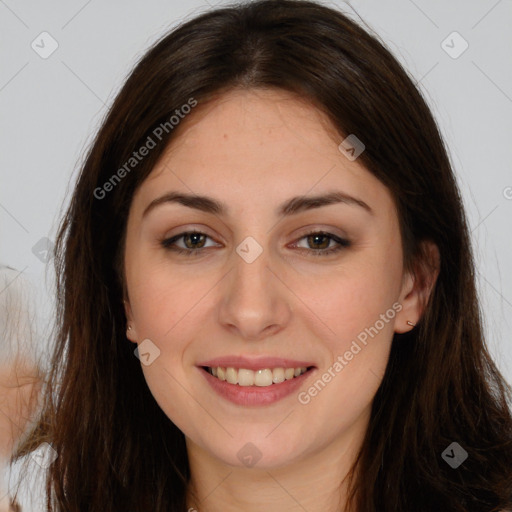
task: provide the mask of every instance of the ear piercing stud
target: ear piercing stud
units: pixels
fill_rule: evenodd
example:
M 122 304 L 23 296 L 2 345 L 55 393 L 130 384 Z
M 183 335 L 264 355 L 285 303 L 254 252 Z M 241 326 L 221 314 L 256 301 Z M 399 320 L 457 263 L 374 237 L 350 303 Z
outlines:
M 413 323 L 409 321 L 407 321 L 407 324 L 411 326 L 415 327 L 416 324 Z

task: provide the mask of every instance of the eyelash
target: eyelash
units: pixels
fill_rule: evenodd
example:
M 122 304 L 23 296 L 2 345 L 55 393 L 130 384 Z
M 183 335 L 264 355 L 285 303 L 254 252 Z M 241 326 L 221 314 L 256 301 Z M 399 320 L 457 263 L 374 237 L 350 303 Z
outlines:
M 311 255 L 317 257 L 324 257 L 338 252 L 351 246 L 351 242 L 347 239 L 344 239 L 330 233 L 323 231 L 312 231 L 305 234 L 297 240 L 299 241 L 310 236 L 315 235 L 329 238 L 329 239 L 334 241 L 339 245 L 326 249 L 319 250 L 299 248 L 299 250 L 308 252 Z M 181 254 L 189 256 L 195 256 L 202 252 L 205 248 L 189 249 L 184 249 L 179 247 L 173 246 L 175 242 L 186 235 L 194 234 L 203 235 L 208 238 L 212 238 L 207 235 L 199 231 L 186 231 L 167 239 L 161 240 L 161 245 L 166 249 Z

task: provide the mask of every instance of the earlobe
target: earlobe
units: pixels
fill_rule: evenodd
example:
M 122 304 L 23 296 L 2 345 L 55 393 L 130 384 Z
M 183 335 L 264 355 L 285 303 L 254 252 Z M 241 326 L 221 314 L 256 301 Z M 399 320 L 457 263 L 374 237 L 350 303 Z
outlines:
M 126 338 L 132 342 L 136 343 L 137 342 L 137 338 L 134 329 L 129 325 L 128 324 L 126 331 Z
M 418 310 L 418 297 L 415 284 L 415 278 L 412 274 L 408 273 L 403 282 L 400 298 L 398 302 L 401 304 L 402 308 L 396 316 L 394 329 L 396 333 L 405 333 L 413 329 L 418 321 L 421 314 Z
M 413 273 L 407 273 L 403 283 L 401 296 L 399 301 L 403 308 L 396 317 L 395 328 L 395 333 L 405 333 L 411 331 L 420 320 L 427 305 L 438 276 L 440 267 L 440 255 L 436 244 L 430 241 L 423 241 L 420 255 L 417 259 Z
M 136 331 L 134 325 L 133 317 L 131 307 L 129 302 L 125 299 L 123 302 L 125 312 L 126 320 L 127 318 L 126 335 L 127 339 L 135 343 L 137 342 L 137 336 Z

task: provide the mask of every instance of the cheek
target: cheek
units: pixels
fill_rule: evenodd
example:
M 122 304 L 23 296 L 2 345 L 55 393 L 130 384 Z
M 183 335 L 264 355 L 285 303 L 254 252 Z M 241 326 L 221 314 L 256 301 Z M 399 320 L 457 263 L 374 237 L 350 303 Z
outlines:
M 326 439 L 350 428 L 369 407 L 382 381 L 387 365 L 394 329 L 394 320 L 397 310 L 397 303 L 393 301 L 392 294 L 385 294 L 381 287 L 374 286 L 371 279 L 361 276 L 360 281 L 354 275 L 350 280 L 346 279 L 344 288 L 329 290 L 330 301 L 317 302 L 316 317 L 308 329 L 322 340 L 318 344 L 319 353 L 325 352 L 324 364 L 318 371 L 316 376 L 297 397 L 308 419 L 308 428 L 313 432 L 324 432 Z
M 192 275 L 163 267 L 146 270 L 144 277 L 140 276 L 134 280 L 134 287 L 129 285 L 131 305 L 138 336 L 157 339 L 164 341 L 170 337 L 175 337 L 178 332 L 182 333 L 194 316 L 196 307 L 204 300 L 208 300 L 205 296 L 210 288 L 215 285 L 215 280 L 210 277 L 205 279 Z
M 393 331 L 393 321 L 396 311 L 392 307 L 398 296 L 400 277 L 399 265 L 386 263 L 383 257 L 380 263 L 377 259 L 361 261 L 353 265 L 347 264 L 345 268 L 335 271 L 315 280 L 306 280 L 301 284 L 295 282 L 295 290 L 314 314 L 312 321 L 319 325 L 324 324 L 322 331 L 325 335 L 324 339 L 329 339 L 333 349 L 337 351 L 341 350 L 361 333 L 378 322 L 377 328 L 383 332 L 387 338 Z M 380 321 L 381 315 L 385 315 L 384 324 Z
M 305 283 L 300 293 L 304 301 L 315 314 L 309 314 L 310 321 L 309 328 L 322 342 L 329 355 L 325 367 L 319 373 L 318 379 L 324 374 L 329 389 L 320 400 L 337 402 L 355 413 L 358 408 L 371 400 L 379 385 L 387 364 L 394 331 L 395 317 L 402 307 L 397 301 L 401 276 L 401 257 L 392 250 L 387 253 L 383 251 L 371 258 L 359 259 L 357 263 L 347 265 L 344 271 L 330 273 L 329 279 L 316 280 L 316 287 L 313 282 Z M 313 389 L 310 396 L 318 394 L 318 390 Z M 323 389 L 320 384 L 317 389 Z
M 145 270 L 127 275 L 130 301 L 139 345 L 148 338 L 157 348 L 150 344 L 146 344 L 157 358 L 149 365 L 141 365 L 147 383 L 155 399 L 170 418 L 181 428 L 186 422 L 185 411 L 189 410 L 190 395 L 184 392 L 183 382 L 188 382 L 194 369 L 193 351 L 194 343 L 201 335 L 199 331 L 209 318 L 210 325 L 214 316 L 212 310 L 212 294 L 208 294 L 218 281 L 214 272 L 210 272 L 208 277 L 199 277 L 196 271 L 177 271 L 167 263 L 158 262 L 152 266 L 147 259 L 144 266 L 133 267 Z
M 158 265 L 152 266 L 146 261 L 143 272 L 127 275 L 131 306 L 140 350 L 142 342 L 148 339 L 155 345 L 148 345 L 151 359 L 150 365 L 140 364 L 144 377 L 154 399 L 165 413 L 180 429 L 188 432 L 194 427 L 190 423 L 190 416 L 194 414 L 193 410 L 196 403 L 191 397 L 187 383 L 190 376 L 190 369 L 185 362 L 187 350 L 197 333 L 197 312 L 200 306 L 200 300 L 204 293 L 204 281 L 169 270 L 169 266 Z

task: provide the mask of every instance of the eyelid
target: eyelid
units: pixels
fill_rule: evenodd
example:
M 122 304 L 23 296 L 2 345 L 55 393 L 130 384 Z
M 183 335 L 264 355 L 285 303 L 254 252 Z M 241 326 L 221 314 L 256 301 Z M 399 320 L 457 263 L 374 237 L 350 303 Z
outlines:
M 187 234 L 195 233 L 205 235 L 210 238 L 216 241 L 222 241 L 223 237 L 217 234 L 213 235 L 212 230 L 207 227 L 208 226 L 191 224 L 189 225 L 185 225 L 165 231 L 165 235 L 160 238 L 160 241 L 164 241 Z
M 294 235 L 293 235 L 295 239 L 304 237 L 312 234 L 321 233 L 342 239 L 347 239 L 350 237 L 344 231 L 339 228 L 327 225 L 316 224 L 306 226 L 294 231 Z

